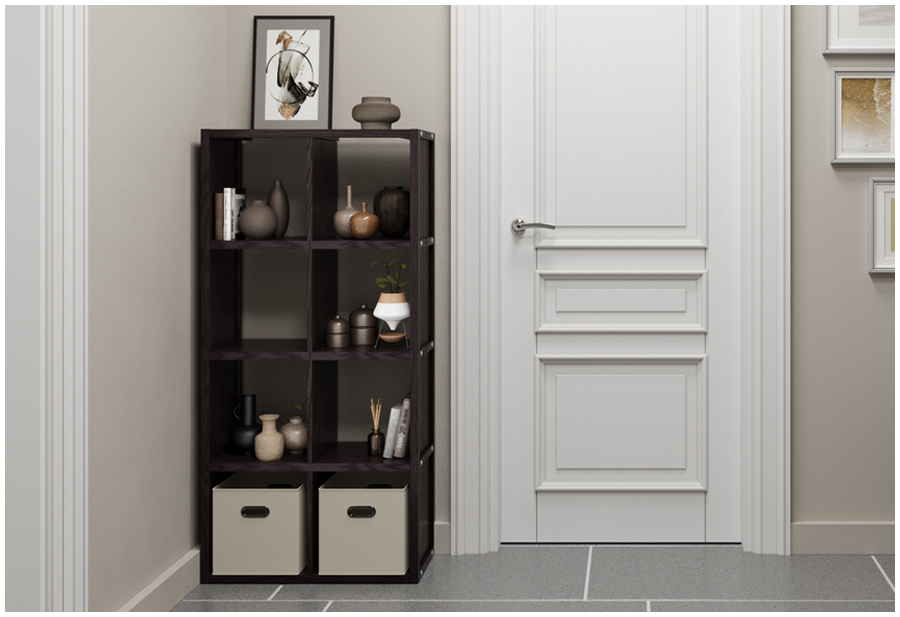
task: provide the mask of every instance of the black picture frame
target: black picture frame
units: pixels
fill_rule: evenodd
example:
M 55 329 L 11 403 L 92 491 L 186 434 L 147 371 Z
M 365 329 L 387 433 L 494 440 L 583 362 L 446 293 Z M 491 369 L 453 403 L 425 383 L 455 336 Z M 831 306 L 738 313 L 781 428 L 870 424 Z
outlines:
M 251 128 L 256 129 L 330 129 L 332 125 L 332 105 L 334 16 L 254 16 L 254 50 L 251 113 Z

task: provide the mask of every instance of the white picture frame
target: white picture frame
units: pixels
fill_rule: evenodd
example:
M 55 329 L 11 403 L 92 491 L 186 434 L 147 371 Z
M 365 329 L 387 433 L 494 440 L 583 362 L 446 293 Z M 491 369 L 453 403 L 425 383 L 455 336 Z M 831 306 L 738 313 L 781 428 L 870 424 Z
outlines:
M 895 178 L 877 177 L 869 178 L 869 273 L 895 273 L 895 240 L 896 236 L 895 211 Z
M 824 55 L 855 54 L 894 54 L 895 38 L 894 27 L 894 5 L 828 5 L 823 7 L 824 21 Z
M 853 163 L 867 164 L 880 163 L 894 164 L 895 159 L 894 114 L 892 103 L 894 68 L 832 68 L 831 110 L 832 124 L 832 164 Z

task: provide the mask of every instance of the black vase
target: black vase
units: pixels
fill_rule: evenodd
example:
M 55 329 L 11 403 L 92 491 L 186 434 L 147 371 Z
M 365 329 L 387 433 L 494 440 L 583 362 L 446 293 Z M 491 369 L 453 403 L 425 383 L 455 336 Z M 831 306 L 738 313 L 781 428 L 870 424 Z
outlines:
M 241 423 L 234 426 L 231 432 L 231 443 L 235 452 L 243 454 L 248 454 L 254 452 L 254 442 L 256 435 L 262 431 L 262 427 L 256 422 L 256 396 L 253 394 L 246 394 L 242 395 L 241 416 L 237 419 L 241 419 Z
M 386 238 L 398 238 L 403 236 L 409 228 L 410 216 L 410 193 L 401 187 L 397 186 L 389 186 L 376 193 L 374 200 L 374 212 L 378 219 L 378 229 Z

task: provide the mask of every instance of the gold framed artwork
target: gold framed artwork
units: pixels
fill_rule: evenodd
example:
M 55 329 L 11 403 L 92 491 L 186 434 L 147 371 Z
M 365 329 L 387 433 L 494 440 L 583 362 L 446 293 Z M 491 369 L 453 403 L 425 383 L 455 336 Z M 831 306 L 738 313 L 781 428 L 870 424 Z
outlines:
M 895 194 L 895 178 L 876 178 L 869 178 L 869 273 L 895 273 L 896 225 Z
M 893 4 L 884 5 L 829 5 L 824 7 L 824 55 L 851 54 L 893 54 L 895 42 L 895 8 Z
M 894 121 L 892 98 L 894 70 L 881 68 L 833 68 L 831 105 L 832 117 L 832 163 L 895 163 L 895 148 L 893 127 Z

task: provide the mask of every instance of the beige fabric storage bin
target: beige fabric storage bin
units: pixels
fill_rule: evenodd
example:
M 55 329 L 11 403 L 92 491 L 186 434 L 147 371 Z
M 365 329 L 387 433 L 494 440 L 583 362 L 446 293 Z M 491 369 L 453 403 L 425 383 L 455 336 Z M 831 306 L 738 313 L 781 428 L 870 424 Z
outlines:
M 335 474 L 319 488 L 319 575 L 404 575 L 408 568 L 408 476 L 404 472 L 348 473 Z M 392 488 L 366 488 L 378 485 L 388 485 Z
M 299 574 L 307 565 L 306 520 L 305 516 L 306 494 L 304 484 L 305 474 L 275 472 L 241 473 L 233 475 L 212 489 L 212 575 L 286 575 Z

